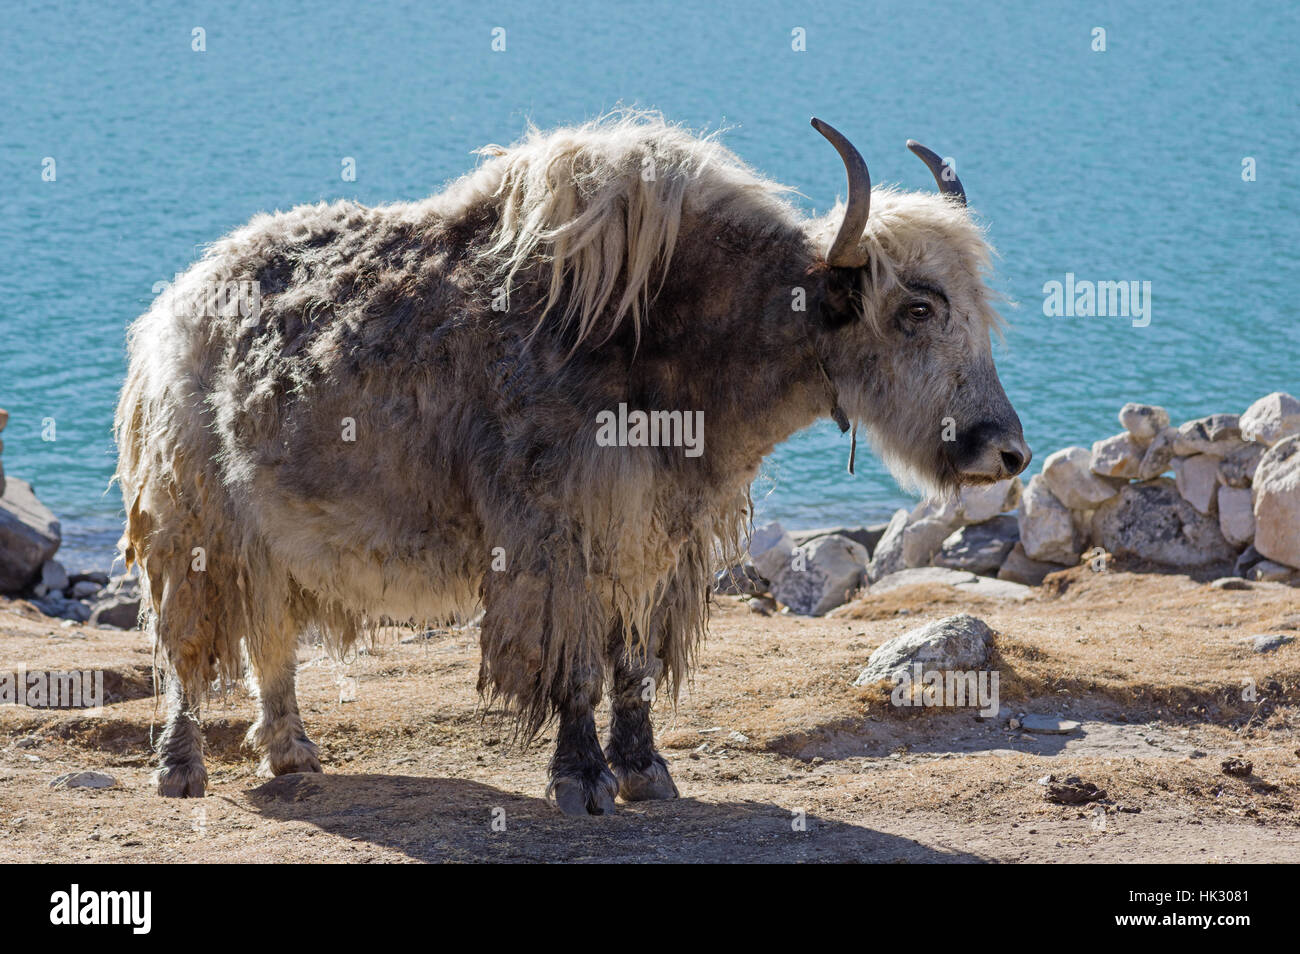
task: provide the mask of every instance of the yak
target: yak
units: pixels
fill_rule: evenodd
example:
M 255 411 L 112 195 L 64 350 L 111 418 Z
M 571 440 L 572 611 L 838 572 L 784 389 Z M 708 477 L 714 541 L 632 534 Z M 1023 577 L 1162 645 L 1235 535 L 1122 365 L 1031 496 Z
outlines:
M 142 576 L 142 626 L 152 634 L 165 686 L 166 724 L 157 741 L 159 794 L 201 797 L 206 787 L 200 708 L 213 686 L 250 675 L 261 713 L 248 732 L 264 774 L 322 771 L 295 701 L 296 645 L 309 632 L 338 654 L 397 620 L 418 625 L 481 617 L 479 692 L 528 739 L 558 721 L 545 797 L 566 815 L 609 814 L 617 801 L 674 798 L 679 793 L 653 740 L 650 707 L 662 688 L 675 700 L 706 630 L 713 573 L 742 554 L 752 523 L 751 483 L 774 446 L 825 416 L 864 433 L 900 482 L 936 493 L 1021 473 L 1031 455 L 995 369 L 989 333 L 1000 324 L 987 278 L 991 251 L 952 167 L 920 144 L 908 143 L 936 177 L 938 193 L 872 187 L 866 163 L 842 133 L 814 118 L 848 170 L 847 199 L 818 219 L 798 211 L 787 188 L 761 176 L 711 135 L 699 135 L 656 114 L 635 111 L 548 132 L 531 127 L 516 145 L 486 147 L 476 168 L 429 199 L 371 207 L 342 200 L 261 215 L 212 245 L 129 328 L 129 369 L 114 420 L 126 520 L 120 551 Z M 680 414 L 701 426 L 696 454 L 668 441 L 599 441 L 601 422 L 634 414 Z M 594 712 L 607 692 L 611 715 L 603 748 Z

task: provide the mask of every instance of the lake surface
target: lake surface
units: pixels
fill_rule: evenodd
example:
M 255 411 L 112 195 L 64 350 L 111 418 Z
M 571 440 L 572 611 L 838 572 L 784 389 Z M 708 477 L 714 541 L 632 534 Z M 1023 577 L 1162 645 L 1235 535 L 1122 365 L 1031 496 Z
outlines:
M 999 253 L 997 283 L 1011 327 L 997 351 L 1002 378 L 1037 455 L 1116 432 L 1118 407 L 1129 399 L 1163 403 L 1177 420 L 1213 412 L 1239 412 L 1258 396 L 1280 388 L 1300 395 L 1298 121 L 1300 13 L 1294 4 L 1100 3 L 1086 11 L 1067 5 L 904 2 L 845 4 L 735 3 L 688 11 L 680 5 L 449 3 L 287 5 L 237 2 L 162 13 L 87 3 L 7 14 L 0 40 L 1 159 L 5 213 L 0 218 L 0 405 L 11 412 L 3 456 L 6 473 L 28 479 L 65 524 L 63 561 L 73 568 L 107 566 L 120 527 L 110 423 L 125 365 L 123 329 L 149 305 L 154 287 L 197 259 L 202 247 L 260 211 L 346 197 L 370 203 L 421 198 L 472 167 L 472 148 L 518 138 L 529 119 L 544 127 L 589 119 L 621 104 L 653 108 L 697 129 L 730 128 L 723 141 L 762 172 L 798 188 L 809 211 L 827 208 L 843 188 L 843 168 L 806 121 L 817 113 L 853 137 L 877 181 L 933 189 L 929 173 L 903 146 L 912 137 L 952 157 Z M 861 455 L 856 479 L 845 474 L 848 441 L 827 421 L 779 447 L 755 491 L 761 517 L 799 526 L 880 520 L 909 500 L 874 460 Z M 1044 315 L 1044 284 L 1077 279 L 1151 282 L 1151 322 Z M 343 157 L 355 159 L 356 181 L 341 178 Z M 491 49 L 497 27 L 505 29 L 505 51 Z M 195 27 L 203 29 L 206 51 L 192 50 Z M 791 49 L 795 29 L 804 30 L 806 51 Z M 1105 51 L 1095 51 L 1094 28 L 1105 29 Z M 1242 180 L 1246 159 L 1254 160 L 1255 180 Z

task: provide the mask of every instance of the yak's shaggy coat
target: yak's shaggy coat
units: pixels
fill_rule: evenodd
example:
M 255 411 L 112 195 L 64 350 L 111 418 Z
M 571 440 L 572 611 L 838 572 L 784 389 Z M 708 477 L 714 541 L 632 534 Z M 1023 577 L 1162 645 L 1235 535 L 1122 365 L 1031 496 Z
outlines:
M 952 388 L 948 371 L 888 352 L 894 322 L 884 307 L 916 267 L 942 272 L 965 298 L 949 332 L 954 355 L 988 368 L 988 307 L 979 274 L 988 254 L 966 210 L 936 196 L 876 190 L 866 243 L 872 260 L 850 291 L 862 346 L 826 345 L 829 302 L 823 249 L 839 214 L 812 223 L 787 204 L 784 188 L 760 177 L 719 144 L 643 115 L 528 136 L 510 149 L 490 147 L 482 166 L 432 199 L 373 208 L 342 201 L 260 216 L 216 244 L 130 328 L 130 371 L 116 415 L 120 481 L 128 517 L 122 549 L 145 577 L 147 618 L 188 709 L 218 677 L 237 677 L 244 645 L 265 706 L 255 734 L 274 772 L 317 767 L 291 697 L 297 636 L 311 627 L 339 652 L 384 620 L 435 623 L 483 610 L 480 688 L 503 699 L 532 732 L 577 691 L 592 705 L 620 654 L 644 661 L 627 672 L 679 685 L 704 629 L 710 570 L 741 543 L 749 514 L 747 487 L 772 446 L 838 405 L 866 427 L 893 465 L 926 484 L 949 480 L 935 443 Z M 598 447 L 596 415 L 623 402 L 633 409 L 705 412 L 705 454 L 693 459 L 676 447 Z M 255 281 L 261 304 L 248 315 L 212 296 L 214 287 Z M 930 407 L 899 391 L 903 379 L 934 398 Z

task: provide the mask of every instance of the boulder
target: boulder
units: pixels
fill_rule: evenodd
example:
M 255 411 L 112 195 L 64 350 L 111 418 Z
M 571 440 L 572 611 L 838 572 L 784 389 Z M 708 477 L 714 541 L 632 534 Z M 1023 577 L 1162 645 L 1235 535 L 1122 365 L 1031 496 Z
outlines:
M 1285 392 L 1275 392 L 1254 402 L 1240 418 L 1241 437 L 1245 440 L 1259 443 L 1270 447 L 1286 437 L 1300 433 L 1300 400 Z
M 923 673 L 936 670 L 941 672 L 980 670 L 987 664 L 993 640 L 992 630 L 981 620 L 967 614 L 960 614 L 926 624 L 885 642 L 871 654 L 865 667 L 854 681 L 854 686 L 869 686 L 885 681 L 896 683 L 900 674 L 911 672 L 914 663 L 921 663 Z
M 1234 564 L 1233 572 L 1237 577 L 1247 578 L 1250 570 L 1265 559 L 1252 544 L 1246 547 L 1237 558 Z
M 908 511 L 900 508 L 892 517 L 874 551 L 867 570 L 867 579 L 873 582 L 905 568 L 903 560 L 903 532 L 908 522 Z
M 1173 441 L 1173 451 L 1178 456 L 1189 456 L 1200 454 L 1223 457 L 1243 446 L 1238 415 L 1216 414 L 1189 421 L 1179 427 Z
M 964 527 L 945 538 L 933 560 L 934 565 L 981 574 L 996 573 L 1012 549 L 1019 542 L 1019 528 L 1017 518 L 1007 515 L 1001 515 L 985 522 Z
M 780 602 L 799 615 L 821 615 L 845 602 L 851 592 L 861 586 L 868 559 L 866 547 L 844 536 L 836 534 L 817 538 L 806 545 L 787 568 L 772 582 L 771 593 Z
M 928 518 L 906 524 L 902 536 L 902 558 L 904 568 L 910 568 L 928 566 L 944 541 L 952 532 L 953 524 L 937 519 Z
M 1048 456 L 1043 465 L 1042 476 L 1052 494 L 1068 508 L 1075 510 L 1093 509 L 1117 493 L 1120 482 L 1113 479 L 1099 476 L 1091 470 L 1092 453 L 1086 448 L 1074 446 L 1062 449 Z
M 1264 445 L 1257 443 L 1249 443 L 1221 458 L 1219 467 L 1218 480 L 1221 485 L 1236 488 L 1247 488 L 1251 486 L 1254 474 L 1266 449 Z
M 53 557 L 61 542 L 61 528 L 58 520 L 36 497 L 29 482 L 10 477 L 6 483 L 4 494 L 0 501 L 0 593 L 17 592 L 37 579 L 44 564 Z
M 1017 476 L 986 485 L 973 485 L 961 487 L 956 501 L 957 519 L 962 524 L 975 524 L 990 520 L 1019 506 L 1023 491 L 1023 484 Z
M 1090 465 L 1092 471 L 1102 477 L 1127 478 L 1137 478 L 1147 448 L 1126 432 L 1097 442 L 1093 444 Z
M 1026 555 L 1022 544 L 1017 542 L 1005 559 L 996 575 L 999 580 L 1037 587 L 1049 573 L 1069 568 L 1063 564 L 1032 560 Z
M 802 546 L 820 537 L 836 534 L 847 537 L 862 545 L 870 552 L 874 550 L 888 524 L 876 524 L 876 525 L 853 527 L 825 528 L 797 531 L 791 531 L 790 535 L 797 546 Z
M 1151 481 L 1127 485 L 1113 498 L 1100 506 L 1093 517 L 1092 534 L 1095 542 L 1116 557 L 1130 557 L 1165 566 L 1182 568 L 1202 566 L 1233 561 L 1237 551 L 1223 536 L 1217 519 L 1201 514 L 1179 494 L 1174 482 L 1165 477 Z
M 1273 444 L 1261 460 L 1252 485 L 1256 530 L 1254 546 L 1267 559 L 1293 567 L 1300 567 L 1300 433 L 1282 439 Z
M 768 581 L 761 576 L 751 563 L 746 562 L 722 570 L 715 574 L 712 590 L 719 595 L 742 596 L 753 596 L 768 591 Z M 74 596 L 80 586 L 94 587 L 92 594 L 99 591 L 98 585 L 90 581 L 74 584 Z
M 88 621 L 91 625 L 108 625 L 123 629 L 133 629 L 137 627 L 140 610 L 140 597 L 118 593 L 100 599 L 92 608 Z
M 1019 522 L 1020 541 L 1027 556 L 1035 560 L 1072 565 L 1077 563 L 1083 541 L 1071 518 L 1070 510 L 1053 495 L 1041 475 L 1035 475 L 1028 484 L 1021 503 Z
M 1138 480 L 1150 480 L 1163 475 L 1169 471 L 1174 457 L 1174 443 L 1178 433 L 1176 429 L 1168 426 L 1159 432 L 1146 449 L 1139 467 Z
M 1214 513 L 1216 507 L 1220 458 L 1202 454 L 1174 459 L 1175 483 L 1181 495 L 1202 514 L 1209 515 Z
M 1126 403 L 1119 413 L 1119 422 L 1133 438 L 1143 445 L 1149 444 L 1157 435 L 1171 423 L 1167 410 L 1158 406 L 1134 403 Z
M 1270 560 L 1264 559 L 1252 566 L 1247 575 L 1248 579 L 1263 582 L 1284 582 L 1289 581 L 1295 577 L 1298 572 L 1293 568 Z
M 70 585 L 69 577 L 65 569 L 58 561 L 48 560 L 42 565 L 40 581 L 47 591 L 68 589 Z
M 792 537 L 783 528 L 780 523 L 774 521 L 755 530 L 750 538 L 749 551 L 750 561 L 761 577 L 770 581 L 776 579 L 784 569 L 790 565 L 790 559 L 796 544 Z
M 1255 525 L 1252 500 L 1252 492 L 1248 489 L 1219 486 L 1217 493 L 1217 505 L 1220 528 L 1225 539 L 1234 546 L 1244 547 L 1253 540 L 1255 533 Z
M 930 584 L 958 586 L 976 582 L 978 578 L 974 573 L 941 567 L 921 567 L 901 570 L 883 577 L 871 585 L 868 592 L 871 596 L 879 595 L 904 586 Z

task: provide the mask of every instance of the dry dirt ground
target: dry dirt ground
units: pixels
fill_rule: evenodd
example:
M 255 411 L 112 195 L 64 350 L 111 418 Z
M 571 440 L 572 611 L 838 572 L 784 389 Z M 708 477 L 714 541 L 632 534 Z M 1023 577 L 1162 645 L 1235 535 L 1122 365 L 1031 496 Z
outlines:
M 549 737 L 528 748 L 511 745 L 508 728 L 481 707 L 474 691 L 478 655 L 473 628 L 418 637 L 401 629 L 342 664 L 302 646 L 299 695 L 309 731 L 320 745 L 326 774 L 257 778 L 255 759 L 242 742 L 254 708 L 242 687 L 215 698 L 204 714 L 211 785 L 202 800 L 161 800 L 150 789 L 150 738 L 158 729 L 150 653 L 144 635 L 60 625 L 19 602 L 0 603 L 0 666 L 11 670 L 105 669 L 112 701 L 99 714 L 0 707 L 0 861 L 132 862 L 797 861 L 940 862 L 1013 861 L 1300 862 L 1300 640 L 1262 654 L 1240 640 L 1262 632 L 1300 633 L 1300 591 L 1276 583 L 1230 592 L 1182 577 L 1077 570 L 1059 574 L 1025 603 L 982 601 L 942 586 L 912 587 L 862 599 L 832 618 L 760 617 L 733 598 L 721 597 L 695 678 L 674 711 L 665 699 L 657 705 L 660 743 L 683 796 L 677 801 L 622 805 L 616 815 L 573 820 L 542 801 Z M 959 612 L 973 612 L 994 628 L 1002 714 L 982 720 L 970 709 L 898 709 L 883 691 L 849 685 L 875 646 L 919 623 Z M 1107 791 L 1104 802 L 1074 806 L 1048 803 L 1041 777 L 1075 775 Z M 1031 736 L 1011 728 L 1007 718 L 1022 713 L 1062 715 L 1083 724 L 1069 736 Z M 120 786 L 103 790 L 50 788 L 55 776 L 77 770 L 107 771 Z M 1224 774 L 1220 763 L 1232 755 L 1253 763 L 1252 775 Z

